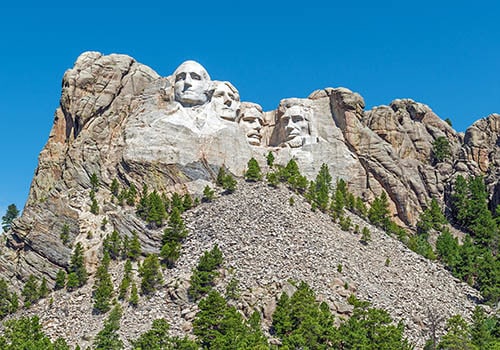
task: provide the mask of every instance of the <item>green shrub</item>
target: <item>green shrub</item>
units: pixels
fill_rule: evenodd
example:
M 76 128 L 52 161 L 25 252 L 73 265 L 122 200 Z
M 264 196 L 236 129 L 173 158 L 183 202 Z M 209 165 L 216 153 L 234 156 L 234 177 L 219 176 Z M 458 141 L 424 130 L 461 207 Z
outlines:
M 262 179 L 262 175 L 260 167 L 258 163 L 255 158 L 252 157 L 248 162 L 247 166 L 247 170 L 245 173 L 245 179 L 248 181 L 259 181 Z

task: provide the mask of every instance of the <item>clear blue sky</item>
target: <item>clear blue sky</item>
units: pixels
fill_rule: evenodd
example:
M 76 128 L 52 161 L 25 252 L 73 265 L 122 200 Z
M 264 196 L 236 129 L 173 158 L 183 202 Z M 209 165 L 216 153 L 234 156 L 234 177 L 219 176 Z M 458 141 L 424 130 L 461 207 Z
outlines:
M 280 99 L 288 97 L 305 97 L 315 89 L 344 86 L 358 92 L 364 97 L 367 107 L 388 103 L 396 98 L 410 98 L 427 104 L 443 119 L 450 118 L 456 130 L 462 131 L 476 120 L 494 112 L 500 112 L 500 5 L 495 1 L 412 1 L 335 1 L 305 2 L 246 1 L 246 8 L 234 1 L 177 1 L 177 5 L 165 0 L 161 6 L 142 7 L 148 2 L 138 1 L 129 6 L 124 1 L 114 4 L 107 0 L 107 8 L 92 7 L 92 1 L 86 3 L 86 7 L 51 6 L 47 1 L 37 8 L 10 8 L 0 5 L 0 118 L 2 131 L 0 141 L 0 215 L 4 215 L 7 204 L 14 203 L 21 209 L 24 205 L 39 153 L 46 142 L 52 125 L 54 111 L 58 106 L 63 72 L 72 66 L 79 54 L 87 50 L 127 54 L 165 76 L 171 74 L 178 64 L 187 59 L 197 60 L 206 67 L 213 79 L 230 81 L 239 89 L 242 100 L 257 102 L 267 110 L 275 109 Z

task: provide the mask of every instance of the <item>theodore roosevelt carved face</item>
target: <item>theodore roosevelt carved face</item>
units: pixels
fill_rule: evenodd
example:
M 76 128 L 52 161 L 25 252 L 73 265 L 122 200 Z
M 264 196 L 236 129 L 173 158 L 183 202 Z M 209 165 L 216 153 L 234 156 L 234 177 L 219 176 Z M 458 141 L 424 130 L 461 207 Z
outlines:
M 262 110 L 260 106 L 256 104 L 252 103 L 244 102 L 241 106 L 241 110 L 239 120 L 239 125 L 245 134 L 248 142 L 252 145 L 257 146 L 261 144 L 262 135 L 261 135 L 260 131 L 264 123 Z
M 215 111 L 218 116 L 224 119 L 231 121 L 235 121 L 240 108 L 240 99 L 239 94 L 235 87 L 231 83 L 227 82 L 218 82 L 214 82 L 215 85 L 211 101 L 213 105 Z
M 173 75 L 175 80 L 174 85 L 174 94 L 175 100 L 185 107 L 190 107 L 204 104 L 208 101 L 211 82 L 209 75 L 205 68 L 195 61 L 185 61 L 176 69 Z

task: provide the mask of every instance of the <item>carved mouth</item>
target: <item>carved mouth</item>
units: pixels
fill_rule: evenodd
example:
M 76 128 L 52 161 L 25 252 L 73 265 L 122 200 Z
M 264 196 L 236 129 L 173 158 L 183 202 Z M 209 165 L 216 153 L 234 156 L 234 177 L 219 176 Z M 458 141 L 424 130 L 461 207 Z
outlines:
M 293 131 L 287 135 L 286 141 L 289 141 L 296 138 L 301 136 L 300 133 L 301 132 Z
M 254 131 L 253 132 L 249 132 L 247 135 L 248 138 L 253 138 L 251 139 L 259 140 L 260 142 L 261 136 L 258 132 Z

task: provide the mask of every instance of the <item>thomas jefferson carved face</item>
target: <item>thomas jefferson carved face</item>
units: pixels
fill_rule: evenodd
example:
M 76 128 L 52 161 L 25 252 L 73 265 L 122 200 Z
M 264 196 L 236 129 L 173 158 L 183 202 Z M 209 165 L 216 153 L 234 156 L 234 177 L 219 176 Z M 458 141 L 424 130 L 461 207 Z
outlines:
M 212 103 L 214 108 L 217 115 L 224 119 L 231 121 L 235 121 L 237 116 L 238 111 L 240 107 L 240 99 L 239 94 L 235 87 L 231 83 L 227 82 L 215 82 L 215 86 L 212 97 Z
M 309 122 L 311 119 L 311 112 L 308 108 L 301 106 L 292 106 L 286 109 L 286 110 L 279 120 L 279 127 L 283 129 L 284 138 L 283 143 L 293 148 L 302 146 L 305 142 L 307 137 L 311 135 Z
M 241 112 L 239 122 L 240 127 L 242 128 L 247 138 L 247 140 L 251 145 L 258 146 L 261 144 L 262 134 L 261 136 L 260 131 L 264 123 L 262 111 L 259 105 L 247 103 L 243 103 L 241 107 Z
M 184 61 L 176 70 L 173 75 L 175 80 L 174 87 L 174 92 L 175 100 L 181 103 L 185 107 L 201 105 L 207 102 L 208 98 L 208 93 L 210 86 L 210 77 L 204 67 L 194 61 Z

